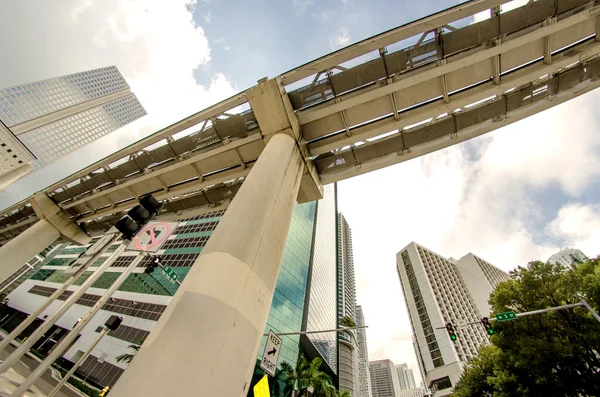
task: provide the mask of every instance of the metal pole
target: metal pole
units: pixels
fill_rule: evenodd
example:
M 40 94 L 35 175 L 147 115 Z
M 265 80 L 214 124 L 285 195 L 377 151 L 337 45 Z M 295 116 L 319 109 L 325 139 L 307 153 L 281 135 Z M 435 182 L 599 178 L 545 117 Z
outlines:
M 581 301 L 582 305 L 588 309 L 588 310 L 597 321 L 600 322 L 600 317 L 586 301 Z
M 53 397 L 62 387 L 75 372 L 83 363 L 91 353 L 95 347 L 106 334 L 110 331 L 108 328 L 104 328 L 100 334 L 91 345 L 83 355 L 66 375 L 62 379 L 54 389 L 50 393 L 47 397 Z
M 104 263 L 75 291 L 66 300 L 57 310 L 53 313 L 34 331 L 32 335 L 23 342 L 0 366 L 0 374 L 5 372 L 24 354 L 29 351 L 32 345 L 53 325 L 59 320 L 62 316 L 87 290 L 112 264 L 121 252 L 125 249 L 124 244 L 118 248 L 108 260 Z M 37 316 L 29 316 L 34 319 Z
M 66 291 L 69 286 L 76 280 L 96 261 L 100 258 L 100 257 L 116 239 L 116 234 L 114 240 L 106 244 L 105 248 L 92 257 L 86 266 L 84 266 L 80 269 L 59 288 L 40 306 L 26 319 L 5 338 L 0 343 L 0 351 L 3 351 L 9 344 L 12 341 L 19 335 L 48 307 Z M 112 263 L 112 259 L 121 252 L 124 248 L 119 251 L 118 248 L 115 252 L 106 262 Z M 0 373 L 4 373 L 4 370 L 0 369 Z M 97 272 L 101 270 L 98 268 Z
M 81 331 L 101 308 L 108 302 L 114 292 L 118 289 L 128 276 L 137 266 L 143 259 L 146 255 L 142 254 L 137 256 L 126 269 L 82 319 L 64 338 L 52 351 L 46 358 L 31 374 L 11 395 L 11 397 L 20 397 L 54 362 L 57 359 L 61 356 L 63 352 L 75 339 Z
M 600 322 L 600 316 L 584 301 L 581 302 L 554 307 L 542 309 L 520 313 L 516 313 L 516 318 L 523 317 L 538 314 L 549 312 L 562 310 L 569 309 L 576 307 L 583 307 L 587 308 L 594 317 Z M 472 322 L 468 322 L 464 324 L 458 325 L 453 325 L 456 329 L 468 325 L 481 324 L 481 321 L 474 321 Z M 488 319 L 490 322 L 497 321 L 495 317 L 492 317 Z M 447 327 L 436 327 L 436 329 L 444 329 Z
M 359 326 L 355 327 L 348 327 L 336 329 L 327 330 L 313 331 L 291 332 L 281 333 L 277 333 L 278 336 L 295 335 L 314 334 L 319 333 L 323 333 L 336 332 L 350 330 L 355 329 L 368 328 L 368 326 Z M 266 333 L 268 334 L 263 334 L 263 336 L 267 336 L 270 334 Z

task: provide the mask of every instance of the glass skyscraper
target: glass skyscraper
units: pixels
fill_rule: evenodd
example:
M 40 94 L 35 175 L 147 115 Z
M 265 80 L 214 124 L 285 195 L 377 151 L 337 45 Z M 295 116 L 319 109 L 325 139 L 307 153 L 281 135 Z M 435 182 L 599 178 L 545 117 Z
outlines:
M 296 204 L 267 323 L 265 333 L 272 329 L 275 333 L 297 332 L 308 329 L 334 329 L 336 324 L 336 256 L 335 227 L 336 223 L 334 186 L 325 187 L 325 198 L 317 202 Z M 78 372 L 101 387 L 115 384 L 128 364 L 116 362 L 115 357 L 126 352 L 129 345 L 145 338 L 159 319 L 177 290 L 177 285 L 164 276 L 158 269 L 151 274 L 143 273 L 147 262 L 143 262 L 125 281 L 113 297 L 83 330 L 80 337 L 62 357 L 75 362 L 97 336 L 96 332 L 110 314 L 117 314 L 125 318 L 120 328 L 103 339 Z M 71 276 L 64 271 L 87 247 L 63 244 L 54 247 L 34 273 L 9 295 L 9 305 L 20 313 L 8 321 L 0 322 L 0 327 L 9 332 L 25 317 L 25 313 L 30 313 Z M 182 281 L 186 276 L 224 214 L 223 209 L 181 221 L 159 252 L 164 263 L 169 265 Z M 318 355 L 323 358 L 335 380 L 337 353 L 335 332 L 303 339 L 298 335 L 284 335 L 278 363 L 286 362 L 295 367 L 301 353 L 310 360 Z M 95 303 L 139 253 L 125 250 L 73 307 L 58 321 L 54 330 L 62 335 Z M 285 383 L 285 376 L 279 370 L 275 381 L 271 380 L 272 396 L 282 397 L 291 394 L 291 387 Z M 114 243 L 103 256 L 68 289 L 73 290 L 92 274 L 92 270 L 102 264 L 121 243 Z M 258 366 L 266 338 L 263 338 L 251 387 L 265 374 Z M 61 301 L 50 306 L 42 316 L 56 310 Z M 36 346 L 44 352 L 50 346 L 41 341 Z M 106 356 L 103 363 L 99 364 L 96 358 Z M 63 294 L 60 300 L 66 299 L 70 293 Z
M 15 160 L 19 143 L 23 144 L 35 158 L 32 165 L 38 167 L 48 164 L 81 147 L 145 115 L 146 112 L 116 67 L 112 66 L 16 86 L 0 89 L 0 121 L 8 132 L 4 131 L 2 138 L 3 145 L 0 156 L 9 160 Z M 32 158 L 21 157 L 15 166 L 31 162 Z

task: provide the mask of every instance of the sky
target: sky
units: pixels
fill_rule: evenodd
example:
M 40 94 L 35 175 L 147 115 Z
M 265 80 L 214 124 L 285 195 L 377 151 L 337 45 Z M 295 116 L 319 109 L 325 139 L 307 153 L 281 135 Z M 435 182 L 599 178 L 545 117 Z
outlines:
M 474 140 L 369 174 L 339 183 L 339 207 L 353 230 L 358 303 L 364 308 L 370 360 L 390 358 L 396 363 L 407 362 L 418 378 L 409 322 L 395 267 L 395 254 L 413 240 L 446 257 L 459 258 L 471 251 L 506 271 L 533 260 L 545 260 L 562 247 L 577 247 L 590 257 L 600 254 L 600 114 L 597 110 L 600 94 L 599 90 Z M 0 194 L 1 208 L 153 132 L 256 83 L 261 77 L 272 77 L 329 52 L 391 28 L 455 5 L 452 1 L 331 0 L 327 1 L 305 0 L 167 0 L 65 0 L 58 2 L 0 0 L 4 18 L 0 30 L 0 60 L 0 88 L 116 64 L 149 115 L 25 178 Z

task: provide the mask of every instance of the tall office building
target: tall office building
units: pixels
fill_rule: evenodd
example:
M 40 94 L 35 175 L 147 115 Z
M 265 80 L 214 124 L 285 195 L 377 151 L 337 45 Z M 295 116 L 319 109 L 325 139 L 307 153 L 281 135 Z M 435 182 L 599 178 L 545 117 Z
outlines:
M 346 220 L 342 214 L 338 212 L 337 217 L 337 311 L 339 320 L 345 317 L 350 318 L 356 322 L 356 294 L 351 230 Z M 359 354 L 359 349 L 355 331 L 343 332 L 338 334 L 339 363 L 339 387 L 340 391 L 347 391 L 354 397 L 360 395 Z
M 145 115 L 146 112 L 116 67 L 112 66 L 41 81 L 0 89 L 0 146 L 0 170 L 5 180 L 20 170 L 26 173 L 31 164 L 35 168 L 48 164 L 81 147 Z
M 317 202 L 296 204 L 265 331 L 272 329 L 275 333 L 296 332 L 306 329 L 334 329 L 336 324 L 336 220 L 334 187 L 325 187 L 324 199 Z M 112 298 L 82 331 L 81 335 L 63 355 L 64 360 L 76 361 L 97 336 L 100 328 L 111 314 L 117 314 L 125 319 L 117 331 L 111 332 L 97 346 L 78 371 L 81 377 L 93 381 L 99 386 L 114 385 L 128 364 L 116 361 L 117 356 L 127 352 L 130 344 L 137 343 L 146 338 L 170 302 L 178 287 L 158 270 L 150 274 L 145 274 L 143 262 L 125 281 Z M 88 246 L 59 244 L 50 251 L 40 265 L 34 265 L 38 270 L 9 295 L 9 306 L 14 309 L 14 314 L 0 320 L 0 327 L 9 332 L 71 276 L 64 272 Z M 184 279 L 225 212 L 221 210 L 207 213 L 182 221 L 157 253 L 177 274 L 180 281 Z M 81 318 L 139 253 L 132 251 L 125 251 L 117 257 L 109 268 L 34 347 L 45 354 Z M 279 363 L 286 362 L 295 367 L 300 354 L 304 354 L 309 360 L 317 356 L 323 358 L 327 371 L 335 380 L 337 367 L 337 344 L 335 333 L 304 340 L 298 335 L 283 335 Z M 101 264 L 108 259 L 121 243 L 113 244 L 101 258 L 71 286 L 65 294 L 42 313 L 40 318 L 53 312 Z M 265 372 L 258 367 L 266 337 L 259 351 L 253 383 L 261 379 Z M 277 380 L 284 385 L 285 376 L 279 371 Z M 283 396 L 285 389 L 281 388 L 275 397 Z M 94 236 L 92 243 L 99 238 Z
M 408 307 L 409 317 L 418 347 L 417 358 L 424 369 L 426 386 L 432 391 L 434 397 L 449 395 L 459 379 L 464 365 L 468 359 L 475 357 L 480 347 L 489 344 L 487 334 L 482 326 L 461 327 L 456 329 L 457 340 L 453 343 L 444 327 L 446 323 L 475 322 L 480 320 L 482 311 L 477 305 L 473 296 L 474 291 L 476 295 L 491 294 L 495 281 L 490 282 L 484 270 L 490 264 L 484 261 L 478 262 L 473 255 L 468 255 L 458 261 L 452 261 L 413 242 L 397 253 L 397 269 L 406 303 Z M 462 272 L 468 268 L 468 263 L 474 266 L 473 261 L 479 266 L 479 270 L 470 272 L 463 277 Z M 492 267 L 494 270 L 489 278 L 494 280 L 501 270 Z M 469 279 L 470 291 L 463 278 Z M 482 281 L 475 284 L 475 280 Z
M 402 363 L 395 366 L 398 373 L 399 383 L 401 390 L 414 389 L 416 388 L 415 380 L 414 377 L 413 372 L 406 363 Z
M 387 358 L 383 360 L 371 361 L 369 363 L 369 369 L 371 381 L 371 391 L 373 397 L 397 397 L 400 392 L 398 377 L 398 375 L 393 362 Z
M 359 397 L 371 397 L 371 383 L 369 371 L 369 363 L 367 341 L 365 328 L 357 328 L 356 334 L 358 343 L 359 369 Z M 359 327 L 363 327 L 366 325 L 362 308 L 360 305 L 357 305 L 355 310 L 356 314 L 356 325 Z
M 558 263 L 567 266 L 577 262 L 581 262 L 587 260 L 588 258 L 583 252 L 578 249 L 570 248 L 564 248 L 557 253 L 551 256 L 547 261 L 547 263 Z

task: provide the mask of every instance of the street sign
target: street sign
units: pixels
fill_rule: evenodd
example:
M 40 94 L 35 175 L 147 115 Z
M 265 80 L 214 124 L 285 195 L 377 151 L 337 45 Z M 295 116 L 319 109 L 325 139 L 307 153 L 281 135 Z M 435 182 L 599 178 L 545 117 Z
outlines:
M 498 314 L 495 315 L 496 321 L 499 322 L 508 321 L 512 320 L 517 319 L 517 315 L 514 312 L 510 311 L 512 312 L 506 312 Z
M 279 357 L 282 339 L 271 330 L 270 329 L 267 339 L 260 366 L 265 372 L 274 377 L 277 365 L 278 357 Z
M 170 281 L 175 282 L 178 278 L 178 276 L 170 266 L 166 265 L 164 265 L 162 269 L 163 275 L 165 275 Z
M 265 374 L 261 380 L 255 385 L 253 389 L 254 395 L 256 397 L 270 397 L 270 394 L 268 380 L 268 376 Z
M 163 244 L 172 233 L 177 226 L 178 222 L 151 221 L 147 224 L 135 235 L 127 249 L 130 250 L 146 252 L 157 252 Z

